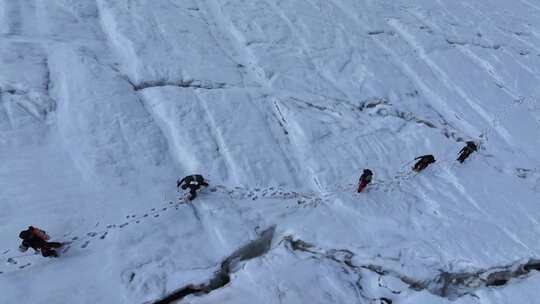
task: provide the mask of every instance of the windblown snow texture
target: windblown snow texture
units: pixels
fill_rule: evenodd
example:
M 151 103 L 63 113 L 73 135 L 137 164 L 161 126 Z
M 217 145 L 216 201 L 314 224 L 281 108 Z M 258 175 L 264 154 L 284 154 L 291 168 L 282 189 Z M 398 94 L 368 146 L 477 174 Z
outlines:
M 196 0 L 145 1 L 141 0 L 0 0 L 0 260 L 0 303 L 263 303 L 537 303 L 540 205 L 540 5 L 534 1 L 413 0 Z M 58 260 L 18 251 L 18 233 L 30 224 L 48 231 L 54 241 L 68 241 Z M 176 179 L 192 173 L 203 174 L 212 184 L 191 205 L 184 202 L 175 187 Z M 438 161 L 419 174 L 410 171 L 415 157 L 432 153 Z M 470 139 L 479 143 L 479 150 L 462 164 L 456 162 L 458 152 Z M 365 167 L 374 171 L 374 181 L 360 194 L 355 193 L 357 179 Z

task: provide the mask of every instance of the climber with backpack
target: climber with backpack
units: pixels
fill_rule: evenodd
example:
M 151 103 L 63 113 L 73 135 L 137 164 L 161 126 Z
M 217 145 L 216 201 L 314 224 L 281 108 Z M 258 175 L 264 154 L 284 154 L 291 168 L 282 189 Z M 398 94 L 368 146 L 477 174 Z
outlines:
M 459 156 L 457 160 L 458 161 L 461 163 L 463 163 L 472 153 L 477 151 L 478 148 L 475 142 L 471 141 L 467 141 L 466 144 L 466 146 L 461 149 L 459 153 Z
M 424 155 L 416 158 L 414 159 L 419 161 L 413 166 L 412 171 L 419 172 L 423 170 L 428 166 L 436 161 L 433 155 Z
M 177 185 L 178 191 L 180 187 L 181 188 L 185 191 L 188 187 L 190 190 L 188 200 L 190 201 L 196 198 L 197 194 L 197 190 L 204 186 L 204 187 L 208 187 L 209 185 L 202 175 L 198 174 L 193 174 L 195 175 L 190 175 L 185 177 L 182 179 L 177 181 Z
M 371 183 L 373 176 L 373 172 L 369 169 L 364 169 L 362 174 L 360 177 L 357 190 L 358 193 L 362 192 L 367 185 Z
M 20 232 L 19 237 L 23 240 L 19 248 L 20 252 L 25 252 L 31 247 L 37 252 L 41 253 L 43 257 L 58 257 L 57 249 L 63 246 L 63 243 L 57 242 L 50 242 L 48 241 L 50 238 L 45 231 L 39 229 L 29 225 L 29 228 Z

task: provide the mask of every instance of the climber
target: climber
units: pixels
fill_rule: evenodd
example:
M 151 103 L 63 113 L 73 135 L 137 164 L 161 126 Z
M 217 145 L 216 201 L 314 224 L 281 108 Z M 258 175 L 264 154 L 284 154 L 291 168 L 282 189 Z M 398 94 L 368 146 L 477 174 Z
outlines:
M 359 182 L 357 190 L 358 193 L 362 192 L 367 185 L 371 183 L 373 177 L 373 173 L 372 171 L 368 169 L 364 169 L 362 174 L 359 180 Z
M 182 179 L 177 181 L 177 188 L 181 188 L 185 190 L 190 187 L 190 194 L 188 198 L 190 201 L 196 198 L 197 194 L 197 190 L 199 190 L 202 186 L 206 187 L 209 185 L 202 175 L 196 174 L 195 175 L 191 175 L 187 176 Z
M 435 163 L 435 159 L 433 155 L 425 155 L 421 156 L 414 159 L 419 161 L 414 165 L 413 170 L 414 171 L 419 172 L 423 170 L 429 165 L 433 163 Z
M 19 237 L 23 240 L 18 249 L 22 252 L 26 252 L 30 246 L 37 252 L 41 252 L 43 257 L 58 257 L 58 253 L 54 250 L 63 246 L 63 244 L 59 242 L 47 242 L 50 238 L 45 231 L 39 229 L 29 225 L 29 228 L 20 232 Z
M 477 145 L 472 141 L 467 141 L 466 144 L 466 146 L 461 149 L 459 153 L 461 153 L 460 154 L 457 160 L 461 163 L 463 163 L 473 152 L 477 151 Z

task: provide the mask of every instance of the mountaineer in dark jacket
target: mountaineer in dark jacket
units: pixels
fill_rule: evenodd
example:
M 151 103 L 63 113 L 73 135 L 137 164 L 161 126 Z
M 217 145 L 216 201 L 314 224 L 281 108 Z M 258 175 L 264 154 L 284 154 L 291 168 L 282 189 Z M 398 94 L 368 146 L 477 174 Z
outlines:
M 466 146 L 461 149 L 459 153 L 459 156 L 457 160 L 461 163 L 463 163 L 472 153 L 477 151 L 478 148 L 474 141 L 467 141 L 466 144 Z
M 20 252 L 25 252 L 31 247 L 36 251 L 41 252 L 42 256 L 47 257 L 58 257 L 58 253 L 54 250 L 63 246 L 63 244 L 58 242 L 47 242 L 50 238 L 45 231 L 39 229 L 29 225 L 29 228 L 20 232 L 19 237 L 23 240 L 19 248 Z
M 363 191 L 366 186 L 371 183 L 373 176 L 373 172 L 369 169 L 364 169 L 359 181 L 357 192 L 359 193 Z
M 413 171 L 419 172 L 423 170 L 429 165 L 436 162 L 434 161 L 436 161 L 433 155 L 425 155 L 421 156 L 414 159 L 419 161 L 414 165 L 413 169 Z
M 177 188 L 181 188 L 185 191 L 188 187 L 190 190 L 190 194 L 188 198 L 190 201 L 196 198 L 197 194 L 197 190 L 199 190 L 202 186 L 206 187 L 209 186 L 209 185 L 202 175 L 196 174 L 195 175 L 191 175 L 187 176 L 182 179 L 177 181 Z

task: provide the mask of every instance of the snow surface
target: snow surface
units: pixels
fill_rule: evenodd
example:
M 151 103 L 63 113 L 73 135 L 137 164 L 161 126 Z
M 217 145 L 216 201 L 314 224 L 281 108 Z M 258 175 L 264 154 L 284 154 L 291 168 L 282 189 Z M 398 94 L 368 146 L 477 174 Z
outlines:
M 536 271 L 512 278 L 501 287 L 486 286 L 486 276 L 503 269 L 518 269 L 530 259 L 540 259 L 540 28 L 540 3 L 534 0 L 503 1 L 445 0 L 153 0 L 0 0 L 0 241 L 0 303 L 152 303 L 181 288 L 208 283 L 225 259 L 274 225 L 276 229 L 270 250 L 235 264 L 228 284 L 211 292 L 186 296 L 181 303 L 380 303 L 383 296 L 397 303 L 538 303 L 536 289 L 540 276 Z M 59 260 L 18 253 L 18 233 L 30 224 L 46 230 L 56 240 L 73 242 Z M 192 205 L 179 205 L 175 179 L 191 173 L 203 173 L 212 183 Z M 355 183 L 363 167 L 373 169 L 376 178 L 366 193 L 354 194 Z M 462 165 L 454 161 L 465 140 L 481 141 L 481 149 Z M 438 161 L 419 175 L 410 173 L 413 158 L 433 153 Z M 468 275 L 465 284 L 453 279 L 444 287 L 440 274 Z

